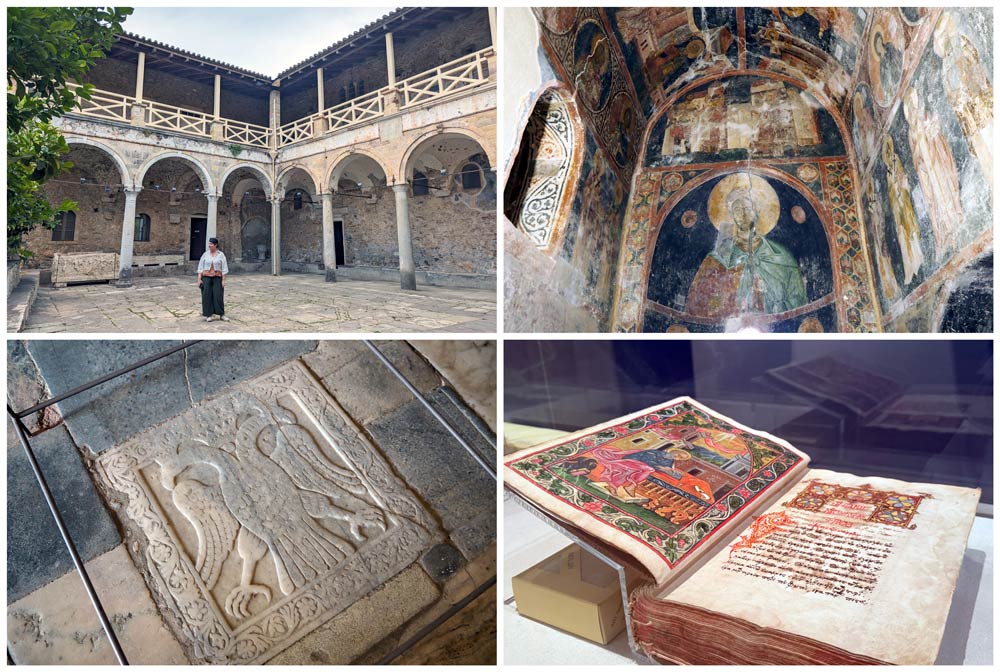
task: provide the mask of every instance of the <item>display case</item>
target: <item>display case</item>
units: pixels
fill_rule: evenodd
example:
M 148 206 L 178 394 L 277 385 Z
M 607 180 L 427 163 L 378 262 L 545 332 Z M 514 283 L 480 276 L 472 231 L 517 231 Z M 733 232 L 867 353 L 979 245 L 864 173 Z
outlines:
M 554 438 L 557 432 L 586 428 L 682 395 L 690 396 L 742 423 L 781 437 L 811 455 L 813 467 L 912 481 L 980 488 L 983 493 L 967 546 L 937 662 L 943 664 L 988 664 L 992 662 L 992 344 L 987 341 L 913 341 L 853 342 L 815 341 L 508 341 L 505 346 L 505 449 L 507 453 Z M 628 631 L 604 647 L 519 616 L 509 578 L 580 538 L 578 533 L 509 491 L 505 495 L 505 662 L 615 664 L 648 662 L 630 647 Z M 590 546 L 594 552 L 625 575 L 625 564 L 607 554 L 606 548 Z

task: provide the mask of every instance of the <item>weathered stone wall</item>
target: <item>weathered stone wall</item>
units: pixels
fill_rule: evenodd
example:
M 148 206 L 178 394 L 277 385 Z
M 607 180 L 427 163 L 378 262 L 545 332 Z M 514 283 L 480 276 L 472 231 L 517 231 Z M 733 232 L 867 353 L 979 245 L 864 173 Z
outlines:
M 116 252 L 120 251 L 125 195 L 120 191 L 118 174 L 108 160 L 93 160 L 94 152 L 73 152 L 78 164 L 70 172 L 44 185 L 43 190 L 49 202 L 56 205 L 67 199 L 77 203 L 75 237 L 74 241 L 51 241 L 52 231 L 40 227 L 31 232 L 26 240 L 34 255 L 31 264 L 47 267 L 54 253 L 71 254 L 81 252 Z M 177 160 L 166 160 L 152 167 L 147 174 L 146 187 L 138 195 L 135 215 L 146 214 L 150 217 L 150 241 L 134 241 L 134 256 L 152 255 L 182 254 L 188 260 L 190 251 L 191 217 L 207 217 L 207 198 L 193 189 L 200 183 L 191 169 Z M 226 199 L 220 199 L 218 207 L 218 238 L 228 257 L 239 258 L 239 208 L 230 206 Z M 111 194 L 104 193 L 104 185 L 112 185 Z M 79 183 L 80 176 L 86 177 L 87 183 Z M 171 186 L 177 186 L 178 192 L 170 192 Z M 150 184 L 159 184 L 160 190 L 154 189 Z
M 290 194 L 281 203 L 281 262 L 292 262 L 298 264 L 322 264 L 322 205 L 320 200 L 311 201 L 308 195 L 303 196 L 301 209 L 294 209 L 294 201 Z
M 447 196 L 410 196 L 409 209 L 414 261 L 416 269 L 446 273 L 496 274 L 495 197 L 485 196 L 481 203 L 467 194 L 453 193 Z M 375 201 L 340 195 L 334 198 L 334 219 L 343 219 L 345 261 L 348 266 L 369 266 L 398 269 L 398 244 L 394 193 L 388 187 L 375 189 Z

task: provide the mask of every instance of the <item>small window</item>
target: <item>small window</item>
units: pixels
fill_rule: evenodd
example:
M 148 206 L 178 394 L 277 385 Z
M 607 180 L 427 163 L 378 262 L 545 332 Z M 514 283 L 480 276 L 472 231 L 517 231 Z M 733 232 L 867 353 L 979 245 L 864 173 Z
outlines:
M 634 444 L 638 444 L 643 443 L 645 439 L 641 437 L 637 438 L 632 439 L 632 443 Z
M 149 214 L 141 213 L 135 217 L 134 241 L 139 242 L 146 242 L 150 241 L 151 220 Z
M 303 206 L 303 196 L 301 191 L 296 191 L 293 196 L 293 210 L 301 210 Z
M 464 190 L 476 190 L 482 188 L 482 178 L 479 166 L 473 163 L 468 163 L 463 167 L 461 172 L 462 180 L 462 186 Z
M 421 196 L 428 195 L 429 191 L 427 176 L 418 171 L 415 171 L 413 176 L 412 185 L 413 196 Z
M 691 469 L 688 473 L 690 474 L 689 475 L 697 477 L 698 476 L 702 473 L 702 470 L 698 469 Z
M 52 241 L 71 241 L 75 240 L 75 233 L 76 213 L 73 211 L 58 212 L 55 218 L 55 227 L 52 231 Z

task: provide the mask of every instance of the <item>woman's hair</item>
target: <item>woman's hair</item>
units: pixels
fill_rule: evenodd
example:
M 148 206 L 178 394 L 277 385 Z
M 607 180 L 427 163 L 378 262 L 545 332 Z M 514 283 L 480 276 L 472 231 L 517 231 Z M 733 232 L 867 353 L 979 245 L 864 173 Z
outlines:
M 211 239 L 210 237 L 208 242 L 217 246 L 219 245 L 219 242 L 217 238 L 213 237 Z

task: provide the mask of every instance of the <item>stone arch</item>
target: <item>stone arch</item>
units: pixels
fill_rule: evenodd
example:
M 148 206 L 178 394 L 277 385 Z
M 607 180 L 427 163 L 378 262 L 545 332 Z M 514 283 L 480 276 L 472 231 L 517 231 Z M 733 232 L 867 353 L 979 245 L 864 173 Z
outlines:
M 558 83 L 549 83 L 535 96 L 530 108 L 530 112 L 517 136 L 518 149 L 508 166 L 504 191 L 504 215 L 539 248 L 550 252 L 557 248 L 576 190 L 576 181 L 584 153 L 578 140 L 583 137 L 581 121 L 571 93 Z M 550 147 L 542 160 L 540 149 L 545 143 Z
M 87 138 L 69 135 L 64 137 L 68 145 L 72 148 L 73 145 L 92 147 L 107 155 L 116 166 L 118 168 L 123 187 L 131 188 L 135 185 L 131 178 L 131 174 L 125 162 L 118 153 L 106 144 Z
M 340 154 L 335 160 L 331 162 L 331 166 L 325 176 L 322 186 L 331 191 L 336 191 L 336 185 L 346 168 L 351 164 L 354 159 L 361 157 L 366 157 L 376 164 L 381 170 L 384 177 L 388 180 L 388 172 L 384 161 L 371 151 L 356 149 L 351 149 Z
M 264 188 L 265 192 L 269 194 L 273 192 L 270 179 L 266 173 L 259 167 L 248 163 L 236 163 L 227 168 L 219 178 L 219 188 L 221 196 L 221 191 L 224 187 L 229 176 L 240 169 L 246 169 L 253 173 Z
M 397 176 L 392 176 L 400 182 L 406 182 L 412 179 L 412 171 L 411 164 L 414 157 L 424 147 L 427 142 L 436 139 L 443 139 L 449 136 L 462 136 L 476 143 L 487 158 L 494 169 L 496 165 L 496 156 L 490 154 L 490 149 L 493 145 L 485 137 L 471 129 L 457 126 L 446 126 L 423 133 L 413 140 L 405 150 L 398 168 Z
M 285 183 L 286 178 L 292 173 L 297 170 L 306 176 L 309 180 L 309 185 L 311 189 L 306 188 L 305 190 L 310 192 L 311 196 L 319 194 L 319 183 L 311 171 L 304 164 L 293 164 L 283 169 L 277 176 L 275 180 L 273 195 L 276 197 L 282 197 L 287 190 L 287 186 Z
M 213 181 L 209 172 L 203 163 L 196 158 L 187 154 L 176 152 L 161 152 L 150 157 L 144 162 L 137 173 L 135 183 L 137 185 L 142 185 L 145 175 L 151 167 L 162 160 L 173 158 L 178 159 L 186 163 L 192 168 L 202 181 L 202 185 L 203 189 L 206 194 L 216 194 L 217 192 Z

